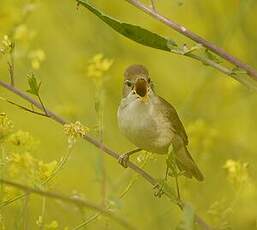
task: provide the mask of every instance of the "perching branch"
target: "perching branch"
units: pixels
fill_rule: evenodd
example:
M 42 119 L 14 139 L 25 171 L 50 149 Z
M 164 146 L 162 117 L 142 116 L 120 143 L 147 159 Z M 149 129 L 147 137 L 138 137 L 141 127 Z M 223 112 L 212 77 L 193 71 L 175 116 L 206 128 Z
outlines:
M 228 67 L 219 60 L 218 59 L 215 54 L 198 42 L 194 47 L 187 47 L 185 43 L 182 47 L 177 44 L 173 39 L 167 38 L 146 29 L 140 26 L 127 23 L 114 18 L 108 15 L 101 11 L 91 4 L 86 0 L 76 0 L 78 4 L 80 4 L 87 9 L 110 27 L 117 32 L 122 35 L 133 41 L 145 46 L 161 50 L 167 52 L 174 53 L 174 54 L 188 57 L 198 61 L 205 65 L 209 66 L 233 78 L 242 84 L 249 88 L 257 91 L 257 79 L 245 74 L 248 73 L 243 69 L 241 69 L 236 66 Z M 199 52 L 196 53 L 197 49 Z
M 79 207 L 86 207 L 96 211 L 100 212 L 104 215 L 109 217 L 113 219 L 120 224 L 126 228 L 131 229 L 136 229 L 133 227 L 123 219 L 119 217 L 112 212 L 107 209 L 104 209 L 101 207 L 88 201 L 83 200 L 78 198 L 74 198 L 59 194 L 47 191 L 36 189 L 14 182 L 2 179 L 0 179 L 0 183 L 7 184 L 5 185 L 11 186 L 24 191 L 27 193 L 32 193 L 51 198 L 63 201 L 67 203 L 70 203 Z
M 42 104 L 34 99 L 24 92 L 17 88 L 1 80 L 0 81 L 0 85 L 10 91 L 32 104 L 42 111 L 44 111 L 45 110 L 49 118 L 63 125 L 68 123 L 67 121 L 53 112 L 46 108 L 47 107 L 43 108 Z M 84 139 L 98 148 L 112 157 L 116 159 L 120 158 L 119 157 L 119 154 L 108 147 L 96 139 L 87 134 L 86 133 L 83 137 Z M 149 183 L 154 186 L 158 185 L 158 181 L 149 174 L 147 172 L 130 161 L 128 161 L 127 166 L 140 175 Z M 201 217 L 196 214 L 195 215 L 195 222 L 205 230 L 210 230 L 212 229 Z M 176 200 L 175 202 L 183 211 L 184 205 L 185 203 L 179 200 Z M 169 191 L 164 190 L 164 194 L 169 198 L 171 198 Z
M 156 9 L 155 5 L 154 0 L 151 0 L 151 6 L 154 11 L 156 11 Z
M 202 45 L 208 49 L 229 62 L 237 67 L 238 67 L 246 71 L 253 79 L 257 80 L 257 70 L 249 65 L 243 62 L 230 54 L 223 49 L 210 42 L 191 31 L 185 27 L 166 17 L 161 15 L 156 11 L 150 7 L 147 6 L 138 0 L 124 0 L 126 1 L 132 5 L 166 25 L 187 37 L 196 42 Z
M 8 102 L 8 103 L 13 105 L 19 108 L 28 112 L 34 113 L 34 114 L 42 116 L 49 117 L 44 113 L 38 112 L 24 106 L 18 104 L 8 99 L 7 99 L 0 97 L 0 101 L 1 100 Z

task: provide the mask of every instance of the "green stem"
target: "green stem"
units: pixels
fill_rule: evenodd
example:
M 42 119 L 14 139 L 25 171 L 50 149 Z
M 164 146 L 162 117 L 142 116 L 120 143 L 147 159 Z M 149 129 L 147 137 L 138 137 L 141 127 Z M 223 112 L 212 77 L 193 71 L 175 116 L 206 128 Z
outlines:
M 196 42 L 197 43 L 202 45 L 208 49 L 229 62 L 235 66 L 240 68 L 246 71 L 248 75 L 252 77 L 255 80 L 257 80 L 257 70 L 251 66 L 243 62 L 237 58 L 233 56 L 226 51 L 220 47 L 201 37 L 197 34 L 191 31 L 184 26 L 179 24 L 172 20 L 160 14 L 152 9 L 153 8 L 148 7 L 138 0 L 124 0 L 126 1 L 132 5 L 166 25 L 174 30 Z
M 2 143 L 0 143 L 0 148 L 1 146 L 0 150 L 1 152 L 0 167 L 0 179 L 2 179 L 4 175 L 4 165 L 5 167 L 4 162 L 4 148 Z M 4 194 L 3 191 L 4 193 L 3 188 L 3 184 L 0 184 L 0 202 L 2 202 L 3 196 Z
M 25 100 L 29 102 L 38 108 L 38 109 L 43 110 L 43 108 L 41 104 L 37 101 L 24 92 L 17 88 L 1 80 L 0 81 L 0 85 L 6 89 L 10 91 L 19 96 Z M 118 160 L 120 156 L 121 155 L 116 152 L 105 145 L 101 142 L 91 136 L 87 134 L 83 136 L 83 139 L 100 149 L 107 154 L 117 160 Z M 148 173 L 143 169 L 139 167 L 135 164 L 130 161 L 129 160 L 127 164 L 129 168 L 130 168 L 135 172 L 142 176 L 147 182 L 153 186 L 157 185 L 157 180 Z M 50 118 L 63 125 L 68 123 L 66 120 L 59 116 L 55 113 L 47 109 L 46 110 L 49 118 Z M 203 226 L 203 229 L 209 230 L 212 229 L 200 216 L 196 215 L 195 216 L 196 220 L 199 225 Z M 168 193 L 164 194 L 168 197 L 170 196 Z M 175 203 L 180 207 L 180 203 Z M 183 210 L 183 206 L 182 204 L 182 208 Z
M 42 223 L 41 221 L 39 229 L 42 230 L 44 229 L 45 216 L 46 206 L 46 197 L 42 197 L 42 207 L 41 211 Z
M 40 104 L 41 104 L 46 116 L 48 116 L 48 113 L 43 103 L 39 94 L 37 96 L 40 102 Z
M 133 227 L 123 219 L 117 216 L 113 213 L 108 210 L 104 209 L 101 207 L 88 201 L 83 200 L 76 198 L 71 198 L 71 197 L 51 192 L 32 188 L 18 183 L 2 179 L 0 179 L 0 183 L 6 184 L 6 185 L 14 187 L 24 191 L 28 193 L 32 193 L 47 197 L 65 202 L 70 203 L 79 207 L 86 207 L 96 211 L 98 211 L 111 218 L 120 224 L 124 227 L 130 229 L 136 229 Z

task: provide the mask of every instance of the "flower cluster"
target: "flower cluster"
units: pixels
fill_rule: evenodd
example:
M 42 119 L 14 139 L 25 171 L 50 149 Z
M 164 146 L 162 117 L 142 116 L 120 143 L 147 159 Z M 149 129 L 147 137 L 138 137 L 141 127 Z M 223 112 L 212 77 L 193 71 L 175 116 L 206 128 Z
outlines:
M 2 43 L 0 49 L 0 53 L 5 54 L 7 54 L 11 52 L 13 48 L 13 44 L 8 36 L 9 35 L 5 35 L 2 41 Z
M 13 128 L 13 123 L 9 120 L 8 116 L 4 113 L 0 113 L 0 141 L 4 139 L 4 138 L 8 136 L 12 130 Z
M 43 161 L 36 158 L 32 156 L 30 152 L 26 152 L 21 154 L 19 153 L 11 153 L 8 157 L 8 166 L 7 171 L 9 176 L 13 178 L 17 178 L 21 181 L 28 182 L 26 183 L 27 185 L 29 181 L 32 185 L 36 185 L 35 184 L 39 186 L 52 176 L 55 171 L 57 167 L 58 162 L 54 160 L 54 161 L 48 163 L 44 163 Z
M 244 183 L 248 181 L 249 177 L 248 171 L 248 167 L 249 163 L 237 161 L 230 159 L 229 160 L 228 159 L 223 167 L 226 171 L 228 176 L 228 180 L 235 186 L 240 186 Z
M 35 31 L 33 31 L 29 30 L 26 24 L 22 24 L 18 25 L 15 29 L 14 37 L 15 41 L 19 41 L 23 43 L 26 43 L 33 39 L 35 35 Z
M 36 224 L 41 228 L 39 229 L 46 229 L 44 230 L 51 229 L 58 229 L 59 225 L 57 221 L 55 220 L 52 221 L 48 224 L 44 224 L 43 217 L 41 216 L 39 216 L 37 222 L 36 220 Z
M 36 50 L 32 50 L 29 54 L 29 56 L 28 56 L 31 61 L 31 64 L 32 68 L 36 70 L 40 68 L 41 64 L 45 59 L 45 53 L 42 49 L 38 49 Z
M 68 137 L 68 145 L 70 149 L 76 142 L 77 138 L 85 136 L 89 131 L 89 128 L 83 125 L 78 121 L 74 122 L 76 123 L 65 124 L 64 127 L 64 132 Z
M 39 141 L 34 138 L 29 132 L 21 131 L 23 130 L 19 130 L 11 134 L 10 135 L 7 140 L 7 142 L 8 142 L 14 146 L 21 148 L 19 147 L 21 147 L 26 151 L 31 151 L 35 149 L 35 147 L 37 147 L 39 143 Z
M 87 67 L 87 76 L 94 79 L 98 79 L 102 77 L 106 71 L 108 71 L 111 66 L 112 66 L 113 62 L 113 60 L 111 59 L 104 58 L 103 54 L 97 54 L 89 61 L 89 65 Z
M 34 151 L 39 142 L 29 133 L 21 130 L 14 132 L 13 129 L 14 126 L 5 113 L 0 113 L 0 139 L 4 140 L 2 143 L 2 147 L 0 151 L 1 156 L 0 165 L 1 165 L 0 170 L 4 170 L 5 174 L 5 178 L 9 178 L 12 180 L 14 179 L 26 185 L 31 186 L 35 186 L 39 187 L 43 185 L 46 181 L 54 175 L 58 167 L 58 161 L 45 162 L 33 156 Z M 19 191 L 12 187 L 8 186 L 4 186 L 3 194 L 1 194 L 0 199 L 1 201 L 5 201 L 13 199 L 13 197 L 18 195 Z

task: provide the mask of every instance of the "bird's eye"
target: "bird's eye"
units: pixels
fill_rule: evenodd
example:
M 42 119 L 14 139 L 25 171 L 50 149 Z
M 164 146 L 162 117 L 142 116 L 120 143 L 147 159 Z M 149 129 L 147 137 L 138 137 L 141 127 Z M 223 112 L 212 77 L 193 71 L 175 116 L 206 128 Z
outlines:
M 147 81 L 149 85 L 151 83 L 151 79 L 149 77 Z
M 132 82 L 128 80 L 126 80 L 125 83 L 128 87 L 131 87 L 132 86 Z

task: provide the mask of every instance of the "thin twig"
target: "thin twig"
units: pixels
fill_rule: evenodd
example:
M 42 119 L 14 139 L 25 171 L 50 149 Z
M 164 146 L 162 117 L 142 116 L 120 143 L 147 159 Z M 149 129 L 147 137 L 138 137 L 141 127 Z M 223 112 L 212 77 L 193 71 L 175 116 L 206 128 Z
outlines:
M 7 99 L 0 97 L 0 99 L 2 99 L 7 102 L 13 105 L 14 105 L 19 108 L 31 113 L 33 113 L 37 115 L 48 117 L 49 116 L 44 113 L 38 112 L 28 108 L 24 106 L 18 104 L 14 102 L 9 100 L 10 99 Z
M 37 101 L 24 92 L 13 86 L 1 80 L 0 81 L 0 85 L 8 90 L 12 92 L 31 103 L 32 104 L 42 111 L 44 110 L 41 104 Z M 103 151 L 104 152 L 114 158 L 118 160 L 118 159 L 120 155 L 96 139 L 87 134 L 86 133 L 83 137 L 84 139 Z M 154 186 L 159 182 L 149 174 L 147 172 L 130 161 L 128 161 L 127 166 L 139 174 L 149 183 Z M 63 125 L 67 123 L 64 119 L 53 112 L 46 108 L 44 109 L 47 111 L 48 117 Z M 200 226 L 203 222 L 207 227 L 208 225 L 208 230 L 212 229 L 200 216 L 196 215 L 196 221 Z M 184 205 L 180 206 L 182 202 L 177 202 L 177 204 L 182 210 Z
M 47 110 L 46 109 L 41 98 L 39 94 L 37 96 L 39 100 L 40 104 L 41 104 L 46 116 L 48 116 Z
M 234 78 L 234 72 L 230 69 L 222 65 L 221 65 L 214 61 L 208 58 L 202 57 L 204 56 L 199 56 L 192 53 L 189 53 L 184 55 L 184 56 L 190 57 L 197 60 L 202 62 L 204 64 L 211 66 L 216 69 L 225 74 L 230 76 Z
M 124 0 L 126 1 L 147 14 L 151 16 L 157 20 L 163 23 L 171 28 L 187 37 L 196 42 L 203 45 L 205 47 L 234 65 L 246 71 L 250 76 L 256 80 L 257 80 L 257 73 L 256 69 L 238 59 L 227 52 L 223 49 L 210 42 L 191 31 L 185 27 L 166 17 L 161 15 L 153 9 L 150 7 L 148 7 L 138 0 Z
M 25 100 L 29 102 L 42 111 L 44 111 L 44 110 L 41 104 L 37 101 L 24 92 L 13 86 L 1 80 L 0 81 L 0 85 L 5 88 L 19 96 Z M 54 113 L 46 109 L 49 117 L 61 124 L 63 125 L 67 122 L 65 120 Z
M 83 228 L 84 228 L 90 223 L 95 220 L 103 213 L 100 212 L 98 212 L 88 218 L 84 221 L 82 222 L 78 225 L 71 229 L 73 230 L 77 230 Z
M 44 228 L 45 217 L 46 209 L 46 197 L 44 197 L 46 196 L 42 197 L 42 203 L 41 216 L 42 220 L 40 222 L 39 230 L 43 230 Z
M 61 159 L 58 163 L 57 166 L 52 173 L 42 184 L 43 185 L 47 184 L 49 182 L 54 179 L 59 172 L 64 168 L 64 166 L 69 159 L 71 155 L 71 150 L 69 147 L 68 151 Z
M 14 76 L 14 59 L 12 51 L 10 55 L 10 61 L 8 61 L 9 72 L 10 78 L 10 82 L 13 87 L 15 85 Z
M 29 212 L 29 206 L 30 196 L 26 196 L 26 198 L 24 200 L 22 211 L 23 229 L 26 230 L 27 228 Z
M 11 49 L 9 55 L 9 59 L 7 63 L 8 64 L 8 68 L 10 79 L 10 83 L 13 87 L 15 83 L 14 78 L 14 54 L 15 46 L 15 42 L 11 42 Z
M 0 183 L 6 184 L 6 185 L 14 187 L 24 191 L 28 193 L 32 193 L 51 198 L 63 201 L 64 202 L 70 203 L 75 205 L 79 207 L 86 207 L 96 211 L 98 211 L 111 218 L 126 228 L 131 229 L 136 229 L 133 227 L 123 219 L 119 217 L 113 213 L 108 210 L 104 209 L 101 207 L 88 201 L 86 201 L 76 198 L 69 197 L 64 195 L 51 192 L 47 191 L 44 191 L 37 189 L 32 188 L 18 183 L 2 179 L 0 179 Z
M 0 164 L 1 162 L 0 167 L 0 178 L 3 178 L 5 175 L 5 150 L 3 146 L 3 145 L 0 144 Z M 4 189 L 2 184 L 0 184 L 0 202 L 4 201 L 3 200 Z

